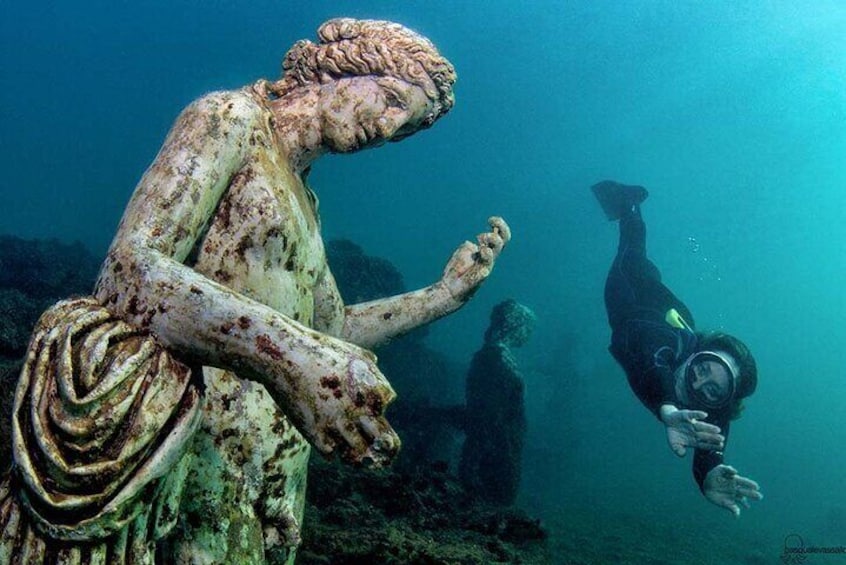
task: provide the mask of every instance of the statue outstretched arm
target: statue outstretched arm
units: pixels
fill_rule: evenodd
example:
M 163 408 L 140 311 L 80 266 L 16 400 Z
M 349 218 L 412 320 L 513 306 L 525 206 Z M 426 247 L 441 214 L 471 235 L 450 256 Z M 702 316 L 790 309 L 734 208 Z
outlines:
M 488 221 L 491 231 L 477 235 L 477 243 L 465 242 L 455 251 L 446 266 L 441 280 L 422 289 L 387 298 L 349 306 L 344 309 L 344 321 L 341 337 L 360 346 L 371 348 L 422 325 L 426 324 L 457 310 L 467 302 L 491 272 L 498 256 L 511 237 L 510 228 L 501 217 L 491 217 Z
M 231 179 L 245 163 L 248 148 L 271 143 L 261 108 L 244 92 L 212 93 L 188 107 L 179 118 L 153 164 L 144 175 L 127 208 L 99 278 L 95 292 L 99 301 L 124 320 L 152 331 L 160 342 L 185 360 L 229 369 L 263 384 L 301 433 L 323 453 L 338 449 L 346 460 L 358 461 L 368 459 L 380 463 L 392 457 L 400 443 L 381 414 L 395 395 L 370 352 L 297 323 L 268 307 L 198 273 L 184 263 L 206 227 Z

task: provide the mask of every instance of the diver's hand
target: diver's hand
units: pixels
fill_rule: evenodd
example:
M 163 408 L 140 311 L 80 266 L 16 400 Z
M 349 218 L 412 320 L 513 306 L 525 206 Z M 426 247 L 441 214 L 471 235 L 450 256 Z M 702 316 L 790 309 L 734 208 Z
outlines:
M 730 466 L 721 464 L 709 471 L 703 484 L 703 491 L 707 500 L 716 505 L 727 509 L 736 516 L 740 515 L 741 510 L 739 504 L 749 508 L 749 500 L 762 500 L 763 496 L 757 483 L 750 479 L 739 475 L 736 469 Z
M 666 427 L 667 439 L 672 450 L 677 456 L 682 457 L 686 454 L 686 447 L 708 450 L 723 450 L 725 439 L 719 427 L 701 420 L 707 418 L 707 412 L 695 410 L 680 410 L 668 403 L 660 407 L 660 418 Z
M 452 298 L 459 303 L 464 303 L 469 299 L 491 272 L 495 262 L 503 248 L 511 238 L 510 228 L 502 218 L 495 216 L 488 219 L 491 231 L 477 235 L 477 244 L 468 241 L 464 243 L 455 251 L 445 267 L 441 282 L 448 290 Z

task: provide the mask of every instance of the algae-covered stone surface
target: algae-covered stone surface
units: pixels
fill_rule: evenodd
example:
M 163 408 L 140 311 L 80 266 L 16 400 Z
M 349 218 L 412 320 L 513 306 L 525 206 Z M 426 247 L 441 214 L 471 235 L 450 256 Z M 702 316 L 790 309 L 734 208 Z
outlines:
M 483 504 L 466 493 L 444 465 L 436 462 L 413 473 L 403 473 L 388 469 L 384 470 L 351 469 L 317 459 L 311 464 L 303 544 L 298 560 L 302 564 L 362 564 L 366 563 L 411 564 L 553 563 L 547 551 L 546 534 L 539 521 L 517 509 L 499 508 Z

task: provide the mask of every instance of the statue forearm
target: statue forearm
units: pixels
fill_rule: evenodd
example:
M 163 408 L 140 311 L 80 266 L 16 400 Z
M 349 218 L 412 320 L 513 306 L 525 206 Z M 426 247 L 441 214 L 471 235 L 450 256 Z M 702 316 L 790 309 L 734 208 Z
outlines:
M 470 299 L 490 273 L 496 260 L 504 246 L 510 239 L 511 235 L 509 227 L 502 218 L 494 216 L 488 219 L 491 231 L 477 235 L 478 245 L 466 241 L 458 247 L 447 263 L 441 280 L 425 288 L 388 298 L 346 307 L 344 311 L 344 321 L 341 333 L 343 339 L 364 347 L 371 348 L 422 325 L 429 323 L 457 310 Z
M 337 447 L 347 459 L 370 458 L 378 463 L 393 456 L 399 442 L 381 415 L 395 393 L 375 365 L 373 355 L 368 351 L 306 327 L 270 308 L 211 280 L 180 263 L 152 250 L 126 245 L 113 248 L 103 272 L 114 272 L 120 262 L 119 276 L 101 277 L 95 296 L 115 314 L 138 327 L 149 329 L 162 344 L 188 360 L 227 369 L 263 384 L 300 431 L 321 451 L 330 452 Z M 372 444 L 348 430 L 349 423 L 367 428 Z
M 363 347 L 370 348 L 383 344 L 391 339 L 454 312 L 465 303 L 455 299 L 442 281 L 425 288 L 391 297 L 349 306 L 345 310 L 342 338 Z
M 138 327 L 147 328 L 155 334 L 161 343 L 169 348 L 204 364 L 229 369 L 274 372 L 271 364 L 261 362 L 262 356 L 256 356 L 256 338 L 261 335 L 269 335 L 275 331 L 292 335 L 309 331 L 265 306 L 211 280 L 190 268 L 154 250 L 137 248 L 127 245 L 112 249 L 102 271 L 118 271 L 121 276 L 101 277 L 95 292 L 97 298 L 117 315 Z

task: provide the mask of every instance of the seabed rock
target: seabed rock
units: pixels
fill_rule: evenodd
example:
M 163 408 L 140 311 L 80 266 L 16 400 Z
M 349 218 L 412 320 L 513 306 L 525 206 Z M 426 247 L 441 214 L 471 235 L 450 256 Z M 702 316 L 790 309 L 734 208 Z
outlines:
M 538 520 L 531 519 L 518 509 L 493 507 L 473 498 L 448 471 L 445 463 L 436 463 L 409 474 L 391 470 L 349 469 L 314 457 L 310 469 L 308 500 L 302 545 L 297 564 L 310 565 L 325 564 L 340 565 L 363 564 L 458 564 L 462 565 L 504 563 L 529 564 L 551 563 L 545 543 L 546 534 Z

